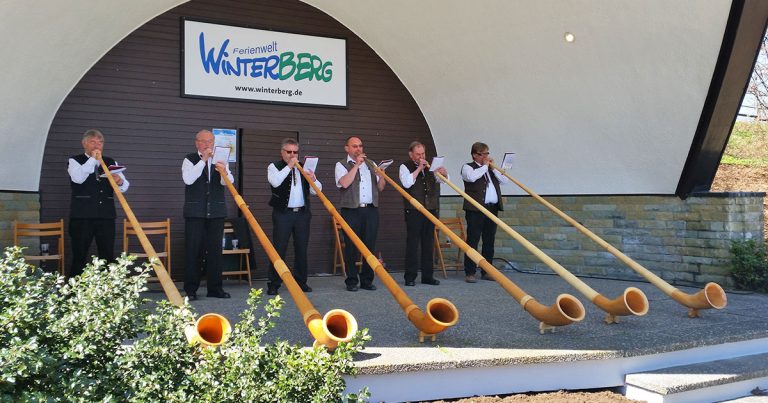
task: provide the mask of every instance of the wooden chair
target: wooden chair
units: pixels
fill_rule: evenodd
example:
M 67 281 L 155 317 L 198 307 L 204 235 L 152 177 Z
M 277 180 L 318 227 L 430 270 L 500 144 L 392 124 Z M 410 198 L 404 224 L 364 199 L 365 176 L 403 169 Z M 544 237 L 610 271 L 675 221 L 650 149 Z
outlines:
M 64 252 L 64 223 L 63 218 L 57 222 L 33 224 L 14 222 L 14 245 L 20 246 L 20 237 L 34 237 L 38 238 L 57 237 L 57 245 L 56 254 L 49 254 L 31 255 L 24 255 L 25 260 L 30 261 L 40 261 L 41 263 L 50 260 L 54 260 L 58 261 L 58 270 L 61 275 L 64 275 L 64 267 L 65 263 Z
M 346 276 L 346 268 L 344 260 L 344 251 L 345 245 L 344 238 L 341 234 L 342 230 L 341 224 L 338 222 L 334 216 L 332 216 L 332 222 L 335 239 L 334 256 L 333 260 L 334 264 L 333 269 L 333 274 L 336 274 L 338 268 L 340 267 L 344 276 Z M 363 259 L 361 255 L 359 262 L 355 262 L 357 266 L 362 266 Z
M 345 245 L 343 238 L 340 233 L 342 230 L 341 226 L 334 216 L 332 216 L 333 233 L 335 237 L 335 241 L 333 263 L 333 274 L 335 275 L 337 272 L 337 268 L 341 268 L 342 274 L 346 277 L 346 269 L 344 259 L 344 253 L 343 253 Z
M 248 281 L 248 285 L 252 287 L 250 260 L 250 248 L 240 248 L 236 249 L 223 249 L 221 254 L 225 256 L 230 255 L 235 255 L 239 256 L 239 265 L 237 270 L 229 271 L 223 271 L 221 276 L 238 276 L 238 281 L 242 279 L 242 276 L 246 276 Z M 228 234 L 233 234 L 230 236 L 234 237 L 234 229 L 231 222 L 226 221 L 224 225 L 224 237 Z M 245 267 L 243 267 L 243 261 L 245 261 Z
M 454 268 L 457 272 L 464 267 L 463 251 L 458 246 L 451 243 L 450 239 L 446 236 L 445 240 L 441 240 L 439 232 L 437 227 L 435 227 L 434 235 L 435 243 L 435 251 L 438 257 L 438 261 L 446 279 L 447 277 L 446 268 Z M 452 231 L 458 235 L 462 240 L 466 241 L 466 234 L 461 219 L 462 218 L 442 218 L 441 222 L 447 226 Z M 446 255 L 443 254 L 443 249 L 450 249 L 452 248 L 456 249 L 456 260 L 452 263 L 446 263 L 445 258 Z
M 171 223 L 169 217 L 165 221 L 145 222 L 138 223 L 147 237 L 152 243 L 153 238 L 157 238 L 162 237 L 162 249 L 155 248 L 158 257 L 164 265 L 169 277 L 171 274 L 171 254 L 170 250 L 171 230 Z M 131 251 L 130 244 L 130 237 L 137 237 L 137 232 L 129 220 L 123 219 L 123 251 L 140 258 L 147 258 L 148 256 L 142 248 L 137 248 Z M 150 277 L 148 281 L 158 281 L 157 277 Z

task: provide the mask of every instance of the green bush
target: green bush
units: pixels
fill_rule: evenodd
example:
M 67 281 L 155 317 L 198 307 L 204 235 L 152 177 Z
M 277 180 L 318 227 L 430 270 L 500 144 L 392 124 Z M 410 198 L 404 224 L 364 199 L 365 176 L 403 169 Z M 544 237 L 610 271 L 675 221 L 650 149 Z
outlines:
M 218 348 L 201 349 L 188 343 L 182 329 L 195 318 L 194 309 L 188 305 L 182 310 L 163 301 L 150 311 L 147 300 L 141 297 L 148 275 L 149 267 L 131 268 L 132 258 L 123 256 L 105 270 L 97 259 L 85 269 L 84 274 L 65 283 L 63 278 L 44 272 L 24 262 L 19 248 L 8 248 L 0 260 L 0 401 L 164 401 L 177 402 L 200 401 L 232 402 L 249 401 L 322 402 L 366 399 L 367 390 L 344 396 L 345 383 L 341 375 L 355 373 L 352 357 L 369 337 L 363 331 L 348 343 L 342 343 L 332 354 L 321 348 L 307 349 L 280 341 L 272 344 L 261 344 L 262 338 L 272 328 L 284 301 L 278 298 L 267 301 L 261 317 L 256 318 L 261 302 L 261 290 L 252 290 L 246 309 L 228 341 Z
M 732 241 L 730 250 L 732 255 L 732 263 L 731 274 L 738 288 L 748 290 L 762 291 L 764 292 L 768 291 L 768 256 L 765 243 L 752 240 L 744 241 Z

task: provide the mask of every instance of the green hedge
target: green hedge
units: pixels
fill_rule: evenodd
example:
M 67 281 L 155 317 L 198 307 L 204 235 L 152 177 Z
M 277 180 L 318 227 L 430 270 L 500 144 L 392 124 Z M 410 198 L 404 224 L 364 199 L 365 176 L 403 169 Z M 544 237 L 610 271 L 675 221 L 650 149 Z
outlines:
M 356 394 L 344 395 L 345 384 L 342 375 L 356 373 L 351 359 L 369 337 L 362 331 L 349 343 L 343 343 L 331 354 L 323 348 L 305 348 L 280 341 L 270 344 L 262 344 L 263 337 L 273 326 L 283 302 L 279 297 L 264 304 L 262 316 L 256 316 L 262 303 L 260 290 L 252 290 L 246 309 L 228 341 L 218 348 L 202 349 L 187 342 L 182 329 L 197 316 L 189 304 L 182 311 L 164 301 L 150 309 L 149 301 L 143 298 L 149 267 L 131 268 L 132 258 L 123 256 L 105 269 L 102 262 L 95 260 L 82 275 L 67 282 L 60 276 L 44 272 L 25 263 L 18 248 L 8 248 L 0 260 L 0 401 L 112 401 L 309 402 L 356 401 L 365 399 L 368 395 L 365 389 Z
M 732 255 L 732 263 L 731 274 L 737 287 L 741 289 L 768 292 L 768 252 L 764 241 L 746 240 L 744 241 L 732 241 L 730 250 Z

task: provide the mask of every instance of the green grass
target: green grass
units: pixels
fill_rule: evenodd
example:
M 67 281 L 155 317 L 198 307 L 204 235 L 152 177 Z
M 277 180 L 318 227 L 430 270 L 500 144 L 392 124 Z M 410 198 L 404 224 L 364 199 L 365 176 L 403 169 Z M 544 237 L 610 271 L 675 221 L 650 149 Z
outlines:
M 737 122 L 734 126 L 722 159 L 721 163 L 749 166 L 768 166 L 768 123 L 758 122 Z
M 740 165 L 747 166 L 762 166 L 766 165 L 766 161 L 759 159 L 748 159 L 740 158 L 725 154 L 722 158 L 721 161 L 722 164 Z

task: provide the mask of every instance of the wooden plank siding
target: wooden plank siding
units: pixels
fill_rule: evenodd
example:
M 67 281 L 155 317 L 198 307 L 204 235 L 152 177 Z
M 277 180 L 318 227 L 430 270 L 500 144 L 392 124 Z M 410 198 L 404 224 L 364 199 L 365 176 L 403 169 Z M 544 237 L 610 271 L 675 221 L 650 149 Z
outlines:
M 269 189 L 266 183 L 266 166 L 279 157 L 279 144 L 284 134 L 297 134 L 303 155 L 315 155 L 321 158 L 317 174 L 331 200 L 337 203 L 339 194 L 335 188 L 333 172 L 335 162 L 344 156 L 343 144 L 348 135 L 355 134 L 362 138 L 368 154 L 376 160 L 391 158 L 397 162 L 387 171 L 395 177 L 400 162 L 407 159 L 407 146 L 413 139 L 426 143 L 429 156 L 435 153 L 429 128 L 416 103 L 394 73 L 360 38 L 326 14 L 298 1 L 194 0 L 158 16 L 124 38 L 88 71 L 63 102 L 51 125 L 44 153 L 40 182 L 41 221 L 51 221 L 69 217 L 70 184 L 66 171 L 67 157 L 81 152 L 80 139 L 85 130 L 97 127 L 106 135 L 105 153 L 127 167 L 126 175 L 132 184 L 126 196 L 136 216 L 143 221 L 172 218 L 173 277 L 181 279 L 184 262 L 183 184 L 180 169 L 185 154 L 194 151 L 194 134 L 202 128 L 239 128 L 243 134 L 240 152 L 243 176 L 243 196 L 264 229 L 271 236 L 271 210 L 267 204 Z M 347 109 L 186 98 L 180 97 L 180 21 L 182 17 L 303 34 L 344 38 L 347 42 L 349 92 Z M 391 270 L 403 270 L 405 226 L 402 197 L 389 187 L 382 196 L 381 217 L 378 246 Z M 329 216 L 317 198 L 312 199 L 313 220 L 309 257 L 311 274 L 330 273 L 332 269 L 332 234 Z M 266 258 L 260 247 L 256 247 L 257 277 L 266 276 Z M 118 207 L 116 251 L 122 250 L 122 209 Z M 238 216 L 231 197 L 227 196 L 230 217 Z M 292 265 L 292 252 L 286 262 Z

